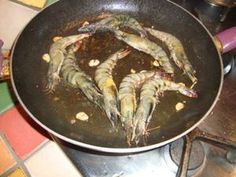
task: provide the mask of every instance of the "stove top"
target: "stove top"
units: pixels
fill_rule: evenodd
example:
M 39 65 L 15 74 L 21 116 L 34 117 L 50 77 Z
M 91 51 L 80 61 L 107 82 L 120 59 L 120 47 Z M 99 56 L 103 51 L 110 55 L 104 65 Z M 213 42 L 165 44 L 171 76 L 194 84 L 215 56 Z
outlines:
M 236 50 L 222 56 L 226 67 L 226 74 L 221 95 L 216 105 L 211 113 L 200 125 L 196 130 L 185 137 L 163 147 L 146 152 L 131 154 L 111 154 L 94 151 L 82 148 L 65 142 L 53 136 L 53 138 L 61 147 L 81 173 L 86 177 L 132 177 L 147 176 L 152 177 L 160 176 L 164 177 L 187 176 L 184 172 L 180 172 L 187 166 L 183 159 L 188 159 L 188 155 L 181 155 L 183 150 L 188 152 L 190 145 L 192 150 L 190 155 L 188 169 L 188 176 L 203 177 L 236 177 L 236 149 L 232 150 L 231 144 L 236 142 L 236 83 L 236 70 L 232 69 L 236 55 Z M 185 0 L 172 0 L 188 10 L 200 19 L 213 35 L 225 29 L 236 25 L 236 9 L 223 8 L 218 6 L 206 5 L 205 1 Z M 213 135 L 219 136 L 216 143 L 211 140 L 215 138 Z M 183 162 L 183 166 L 178 170 L 178 165 Z M 193 144 L 188 142 L 194 139 Z M 208 133 L 213 134 L 208 136 Z M 221 143 L 225 144 L 223 147 Z M 183 142 L 187 142 L 185 145 Z

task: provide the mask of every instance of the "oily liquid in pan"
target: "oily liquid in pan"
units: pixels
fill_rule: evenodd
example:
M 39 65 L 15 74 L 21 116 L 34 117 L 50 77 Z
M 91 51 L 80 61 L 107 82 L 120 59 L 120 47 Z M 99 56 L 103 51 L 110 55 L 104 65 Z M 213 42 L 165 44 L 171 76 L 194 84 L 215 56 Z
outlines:
M 73 134 L 76 138 L 83 140 L 83 136 L 87 134 L 93 136 L 104 138 L 107 136 L 113 136 L 114 138 L 123 139 L 124 145 L 128 147 L 122 127 L 120 125 L 118 132 L 114 132 L 110 123 L 104 112 L 98 108 L 95 104 L 89 102 L 87 98 L 83 95 L 79 89 L 72 88 L 65 82 L 62 81 L 56 88 L 54 94 L 48 94 L 48 101 L 54 108 L 59 116 L 66 118 L 67 126 L 71 127 Z M 87 74 L 94 78 L 95 71 L 97 67 L 90 67 L 88 64 L 91 59 L 98 59 L 102 63 L 109 56 L 119 50 L 127 48 L 132 51 L 128 56 L 118 61 L 116 66 L 113 71 L 112 75 L 118 89 L 121 81 L 124 77 L 131 73 L 131 69 L 137 72 L 144 70 L 152 70 L 157 68 L 151 64 L 154 60 L 151 56 L 136 50 L 115 38 L 112 32 L 98 32 L 88 38 L 83 40 L 83 43 L 76 55 L 79 67 Z M 196 100 L 181 95 L 175 92 L 167 92 L 164 93 L 164 97 L 160 98 L 160 103 L 157 105 L 150 123 L 148 129 L 154 129 L 150 131 L 150 137 L 153 132 L 158 133 L 162 131 L 162 127 L 177 121 L 182 116 L 175 116 L 184 110 L 188 110 L 190 104 Z M 180 69 L 175 66 L 174 62 L 171 62 L 175 70 L 175 75 L 174 80 L 177 82 L 182 82 L 189 86 L 191 85 L 191 81 L 184 75 Z M 90 117 L 87 123 L 76 119 L 75 117 L 78 112 L 84 112 Z M 178 102 L 184 102 L 184 109 L 179 112 L 176 111 L 175 106 Z M 165 45 L 159 41 L 150 36 L 149 36 L 151 40 L 155 41 L 164 48 L 168 55 L 170 55 Z M 64 34 L 62 36 L 77 34 L 77 28 L 68 31 Z M 129 29 L 125 28 L 121 29 L 127 32 L 136 33 Z M 46 74 L 43 78 L 43 83 L 45 82 Z M 137 91 L 137 96 L 139 96 L 139 91 Z M 191 58 L 189 58 L 189 59 L 191 63 Z

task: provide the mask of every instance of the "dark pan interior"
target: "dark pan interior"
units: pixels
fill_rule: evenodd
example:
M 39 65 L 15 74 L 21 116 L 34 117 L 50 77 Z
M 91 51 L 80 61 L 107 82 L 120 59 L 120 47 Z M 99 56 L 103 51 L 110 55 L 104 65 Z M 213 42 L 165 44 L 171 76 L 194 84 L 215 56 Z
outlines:
M 153 26 L 156 28 L 173 34 L 182 41 L 188 57 L 193 66 L 197 72 L 198 83 L 195 88 L 200 96 L 196 99 L 190 99 L 176 93 L 166 92 L 160 103 L 157 107 L 150 124 L 150 128 L 161 127 L 150 132 L 147 145 L 151 145 L 158 144 L 175 137 L 181 134 L 197 123 L 206 114 L 216 98 L 221 82 L 221 65 L 219 56 L 210 36 L 207 32 L 194 18 L 177 6 L 165 0 L 151 0 L 147 1 L 133 0 L 69 0 L 71 1 L 62 0 L 45 9 L 36 16 L 25 28 L 17 41 L 12 58 L 12 78 L 19 97 L 21 101 L 32 115 L 36 119 L 49 129 L 56 133 L 75 141 L 102 147 L 115 148 L 128 148 L 122 131 L 117 132 L 113 132 L 109 122 L 104 113 L 92 104 L 88 102 L 78 90 L 71 88 L 62 82 L 57 88 L 55 93 L 47 95 L 44 91 L 46 82 L 46 76 L 48 64 L 42 60 L 42 55 L 48 52 L 53 36 L 64 36 L 76 33 L 77 27 L 85 20 L 95 17 L 103 12 L 107 12 L 128 14 L 136 19 L 146 26 Z M 94 69 L 89 68 L 87 64 L 90 59 L 94 58 L 98 58 L 102 61 L 113 52 L 128 45 L 116 40 L 110 33 L 101 33 L 93 36 L 94 42 L 91 44 L 92 48 L 78 55 L 78 63 L 87 73 L 93 76 Z M 128 60 L 119 61 L 114 72 L 114 77 L 117 84 L 132 68 L 136 70 L 148 69 L 151 58 L 148 55 L 132 50 Z M 76 113 L 82 111 L 88 113 L 90 117 L 88 122 L 77 121 L 72 123 Z M 189 80 L 176 67 L 177 73 L 175 80 L 190 85 Z M 175 103 L 186 100 L 185 108 L 179 112 L 175 112 Z M 150 59 L 145 59 L 144 65 L 139 63 L 144 59 L 149 57 Z

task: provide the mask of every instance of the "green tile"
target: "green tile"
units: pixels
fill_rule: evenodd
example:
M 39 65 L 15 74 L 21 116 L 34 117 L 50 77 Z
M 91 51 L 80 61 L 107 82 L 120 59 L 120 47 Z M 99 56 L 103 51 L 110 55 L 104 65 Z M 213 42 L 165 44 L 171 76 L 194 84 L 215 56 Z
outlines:
M 46 6 L 50 5 L 55 2 L 59 0 L 47 0 Z
M 0 82 L 0 113 L 2 113 L 8 109 L 14 106 L 17 101 L 15 100 L 17 100 L 13 92 L 10 82 Z

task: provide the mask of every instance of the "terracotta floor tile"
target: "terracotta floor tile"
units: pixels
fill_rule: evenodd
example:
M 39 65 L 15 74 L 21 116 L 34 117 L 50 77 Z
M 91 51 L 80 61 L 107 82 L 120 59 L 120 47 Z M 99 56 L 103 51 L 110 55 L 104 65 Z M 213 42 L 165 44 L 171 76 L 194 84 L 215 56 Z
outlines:
M 14 172 L 9 175 L 8 177 L 27 177 L 27 174 L 26 176 L 24 172 L 21 168 L 17 168 Z
M 38 151 L 26 160 L 25 164 L 30 174 L 34 177 L 66 177 L 82 177 L 82 176 L 76 169 L 72 164 L 67 157 L 62 151 L 55 143 L 50 141 L 49 143 L 44 146 L 43 147 L 43 148 Z
M 16 164 L 16 162 L 13 157 L 9 149 L 8 148 L 8 147 L 1 136 L 0 137 L 0 175 L 7 171 L 7 170 L 15 164 Z
M 0 130 L 2 130 L 6 137 L 18 156 L 22 159 L 23 159 L 31 152 L 43 142 L 47 139 L 46 138 L 43 134 L 40 133 L 41 129 L 33 122 L 23 110 L 23 108 L 19 106 L 12 108 L 0 116 Z

